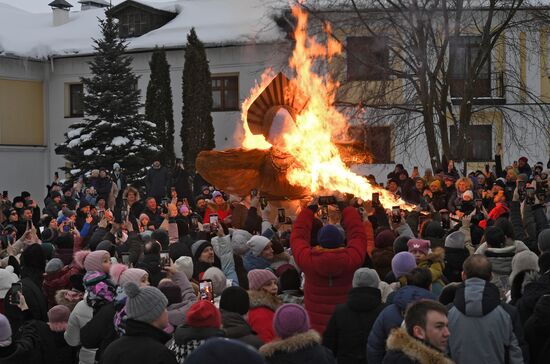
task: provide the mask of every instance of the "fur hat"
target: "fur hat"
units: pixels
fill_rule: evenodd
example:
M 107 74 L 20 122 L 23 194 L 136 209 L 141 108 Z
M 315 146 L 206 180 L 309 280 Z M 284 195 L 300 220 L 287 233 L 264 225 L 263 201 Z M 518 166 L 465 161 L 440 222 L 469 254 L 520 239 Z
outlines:
M 273 326 L 274 330 L 280 338 L 285 339 L 294 335 L 307 332 L 310 328 L 310 322 L 308 314 L 302 306 L 292 303 L 285 304 L 278 308 L 273 319 Z
M 199 300 L 192 305 L 189 309 L 186 314 L 186 325 L 195 328 L 214 328 L 219 329 L 221 326 L 221 315 L 218 309 L 210 301 L 206 300 Z
M 250 238 L 246 244 L 255 256 L 260 256 L 262 252 L 265 248 L 271 241 L 266 237 L 258 235 L 255 235 Z
M 250 290 L 260 290 L 263 286 L 272 281 L 277 281 L 277 278 L 271 271 L 262 269 L 254 269 L 249 271 L 247 275 Z

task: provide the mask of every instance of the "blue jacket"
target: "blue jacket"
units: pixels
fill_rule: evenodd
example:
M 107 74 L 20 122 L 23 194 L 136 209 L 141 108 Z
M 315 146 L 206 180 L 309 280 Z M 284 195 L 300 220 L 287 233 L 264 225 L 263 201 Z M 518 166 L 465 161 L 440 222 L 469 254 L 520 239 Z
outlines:
M 367 345 L 367 362 L 370 364 L 381 364 L 386 353 L 386 341 L 392 329 L 401 326 L 406 308 L 410 303 L 421 299 L 429 299 L 436 300 L 435 296 L 428 290 L 414 286 L 406 286 L 396 291 L 393 301 L 394 303 L 385 308 L 380 314 L 376 320 L 368 338 Z
M 253 251 L 249 251 L 244 255 L 243 260 L 244 269 L 245 268 L 247 272 L 248 271 L 255 269 L 266 269 L 270 267 L 271 266 L 271 262 L 262 257 L 256 256 L 251 252 Z

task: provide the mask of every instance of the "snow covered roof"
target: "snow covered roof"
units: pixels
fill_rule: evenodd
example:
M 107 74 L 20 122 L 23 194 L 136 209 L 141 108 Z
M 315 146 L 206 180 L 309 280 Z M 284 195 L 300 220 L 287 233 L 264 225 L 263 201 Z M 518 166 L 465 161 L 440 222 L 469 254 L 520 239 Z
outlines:
M 151 49 L 156 46 L 173 47 L 183 47 L 186 43 L 186 37 L 190 29 L 194 27 L 200 39 L 207 45 L 258 43 L 272 42 L 284 39 L 284 35 L 277 27 L 271 16 L 288 6 L 288 1 L 244 0 L 180 0 L 163 2 L 143 1 L 139 0 L 140 3 L 165 11 L 177 11 L 178 15 L 171 21 L 162 27 L 138 37 L 129 39 L 128 50 L 143 49 Z M 53 26 L 52 13 L 30 13 L 0 2 L 0 55 L 11 55 L 41 59 L 53 56 L 63 56 L 93 53 L 92 38 L 100 38 L 100 33 L 97 18 L 103 18 L 105 9 L 92 9 L 84 11 L 70 11 L 68 23 L 58 26 Z

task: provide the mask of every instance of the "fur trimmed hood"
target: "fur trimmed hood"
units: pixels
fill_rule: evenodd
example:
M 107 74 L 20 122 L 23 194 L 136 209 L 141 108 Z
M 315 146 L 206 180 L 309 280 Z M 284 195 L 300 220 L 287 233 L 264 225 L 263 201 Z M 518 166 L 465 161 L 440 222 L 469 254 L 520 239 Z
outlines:
M 412 337 L 403 328 L 393 329 L 387 341 L 387 350 L 400 351 L 409 358 L 422 364 L 453 364 L 454 362 L 448 358 L 443 353 L 424 344 L 420 341 Z
M 282 305 L 282 301 L 279 297 L 275 296 L 263 291 L 248 291 L 249 296 L 250 300 L 250 308 L 266 307 L 274 311 L 276 311 L 278 307 Z
M 321 336 L 317 331 L 313 330 L 306 331 L 307 332 L 295 335 L 282 340 L 280 339 L 264 345 L 259 350 L 262 355 L 266 357 L 273 356 L 277 352 L 282 352 L 291 353 L 296 352 L 314 344 L 321 344 Z
M 221 210 L 226 211 L 230 209 L 230 203 L 227 201 L 223 201 L 225 202 L 220 205 L 218 205 L 212 200 L 207 200 L 207 202 L 206 204 L 208 209 L 215 213 L 216 211 Z

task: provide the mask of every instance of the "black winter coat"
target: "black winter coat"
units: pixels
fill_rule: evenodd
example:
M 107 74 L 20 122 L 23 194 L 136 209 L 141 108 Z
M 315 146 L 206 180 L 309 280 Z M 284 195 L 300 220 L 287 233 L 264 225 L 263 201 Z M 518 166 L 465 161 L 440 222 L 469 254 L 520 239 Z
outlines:
M 177 364 L 174 354 L 164 345 L 171 337 L 163 331 L 149 324 L 131 319 L 126 319 L 126 334 L 112 343 L 105 351 L 102 357 L 101 364 Z
M 170 182 L 169 172 L 167 168 L 161 166 L 159 169 L 151 168 L 147 171 L 146 181 L 147 193 L 147 197 L 164 198 L 167 194 L 167 189 Z
M 312 329 L 307 332 L 295 335 L 285 339 L 273 341 L 261 347 L 260 352 L 266 359 L 269 364 L 336 364 L 336 359 L 329 349 L 321 345 L 321 339 L 318 333 Z
M 52 336 L 55 348 L 55 357 L 54 364 L 74 364 L 78 363 L 78 347 L 73 347 L 67 344 L 66 340 L 64 338 L 64 332 L 54 332 L 50 330 L 51 336 Z
M 531 361 L 532 364 L 543 364 L 548 363 L 550 356 L 550 295 L 543 295 L 536 305 L 533 315 L 528 319 L 524 326 L 525 338 L 529 346 Z
M 96 361 L 99 361 L 107 346 L 117 339 L 117 334 L 114 325 L 114 317 L 116 313 L 114 303 L 111 302 L 102 306 L 94 315 L 92 319 L 83 326 L 80 331 L 80 336 L 82 347 L 90 349 L 96 349 Z
M 384 307 L 381 300 L 381 293 L 379 289 L 368 287 L 358 287 L 351 290 L 346 303 L 337 306 L 331 318 L 323 335 L 323 345 L 332 350 L 338 361 L 338 364 L 352 364 L 367 363 L 366 354 L 366 347 L 368 336 L 377 317 Z
M 56 355 L 53 338 L 50 334 L 48 326 L 45 322 L 31 320 L 24 323 L 17 332 L 13 332 L 12 339 L 12 343 L 6 347 L 0 347 L 0 364 L 57 364 L 54 360 Z
M 464 262 L 469 255 L 469 251 L 467 249 L 451 248 L 445 247 L 445 262 L 444 266 L 443 275 L 447 278 L 449 282 L 461 282 L 462 280 L 461 274 L 462 270 L 462 266 Z
M 136 268 L 140 268 L 146 270 L 149 275 L 149 281 L 152 286 L 157 287 L 161 279 L 166 278 L 166 273 L 162 271 L 162 268 L 160 262 L 160 255 L 156 254 L 145 254 L 143 261 L 136 264 Z
M 24 322 L 30 319 L 46 322 L 48 321 L 47 310 L 48 312 L 48 306 L 47 301 L 40 287 L 36 284 L 34 280 L 29 277 L 21 279 L 22 289 L 22 293 L 24 296 L 27 304 L 29 308 L 26 312 L 22 312 L 17 306 L 8 304 L 5 305 L 5 314 L 11 324 L 12 333 L 16 333 Z M 11 293 L 11 287 L 7 292 L 6 297 L 10 297 Z
M 258 349 L 265 343 L 252 331 L 249 325 L 243 317 L 237 313 L 224 310 L 220 309 L 222 320 L 223 331 L 224 331 L 227 338 L 239 340 Z
M 535 306 L 538 301 L 542 296 L 546 294 L 550 294 L 550 271 L 547 271 L 535 282 L 530 283 L 526 285 L 523 292 L 523 296 L 516 302 L 516 306 L 522 323 L 525 324 L 534 311 Z

